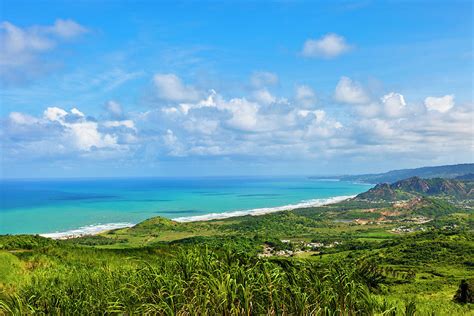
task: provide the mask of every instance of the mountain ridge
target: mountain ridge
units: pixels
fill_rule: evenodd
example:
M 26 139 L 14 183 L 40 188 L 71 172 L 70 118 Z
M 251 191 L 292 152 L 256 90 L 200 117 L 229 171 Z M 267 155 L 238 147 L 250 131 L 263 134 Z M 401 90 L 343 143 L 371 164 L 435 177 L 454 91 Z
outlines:
M 375 184 L 380 183 L 391 183 L 412 177 L 414 176 L 427 179 L 432 178 L 445 178 L 450 179 L 467 176 L 470 174 L 474 174 L 474 163 L 462 163 L 464 164 L 445 165 L 424 167 L 407 169 L 398 169 L 382 173 L 351 175 L 346 175 L 327 177 L 310 177 L 316 179 L 326 178 L 337 179 L 344 181 L 362 182 Z

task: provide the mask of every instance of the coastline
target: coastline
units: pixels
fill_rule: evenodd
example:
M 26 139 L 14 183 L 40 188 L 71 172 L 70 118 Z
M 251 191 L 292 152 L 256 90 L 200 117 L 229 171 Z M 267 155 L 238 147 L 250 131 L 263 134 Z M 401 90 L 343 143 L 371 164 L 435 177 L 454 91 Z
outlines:
M 216 220 L 249 215 L 252 216 L 258 216 L 277 212 L 293 210 L 308 207 L 317 207 L 337 203 L 354 197 L 357 195 L 352 195 L 348 196 L 340 196 L 307 200 L 294 204 L 290 204 L 281 206 L 264 208 L 259 208 L 246 210 L 225 212 L 221 213 L 211 213 L 202 215 L 183 217 L 172 218 L 171 220 L 183 223 Z M 84 226 L 79 228 L 61 232 L 45 233 L 39 234 L 40 236 L 53 239 L 60 240 L 76 238 L 80 237 L 97 235 L 104 232 L 116 229 L 131 227 L 138 223 L 123 223 L 113 223 L 92 225 Z
M 96 235 L 104 232 L 116 229 L 130 227 L 136 225 L 132 223 L 109 223 L 106 224 L 89 225 L 66 231 L 60 232 L 47 233 L 37 234 L 43 237 L 60 240 Z
M 355 197 L 355 195 L 348 196 L 339 196 L 328 198 L 323 198 L 307 200 L 301 202 L 296 204 L 290 204 L 281 206 L 265 208 L 259 208 L 247 210 L 238 211 L 234 211 L 219 213 L 212 213 L 201 215 L 194 216 L 173 218 L 172 221 L 183 222 L 208 221 L 210 220 L 223 219 L 234 217 L 244 216 L 248 215 L 255 216 L 278 212 L 298 209 L 308 207 L 314 207 L 332 204 L 336 203 Z

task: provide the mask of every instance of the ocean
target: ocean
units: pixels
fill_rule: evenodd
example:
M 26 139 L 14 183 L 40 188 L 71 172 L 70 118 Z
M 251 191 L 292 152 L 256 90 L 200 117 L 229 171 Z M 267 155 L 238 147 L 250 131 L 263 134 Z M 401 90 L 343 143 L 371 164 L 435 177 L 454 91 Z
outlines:
M 151 217 L 160 216 L 181 221 L 203 220 L 250 214 L 261 214 L 280 210 L 335 202 L 367 190 L 372 186 L 365 184 L 326 180 L 316 180 L 305 177 L 211 177 L 206 178 L 155 178 L 39 180 L 0 180 L 0 234 L 44 234 L 51 237 L 57 237 L 75 234 L 93 233 L 108 229 L 130 226 Z

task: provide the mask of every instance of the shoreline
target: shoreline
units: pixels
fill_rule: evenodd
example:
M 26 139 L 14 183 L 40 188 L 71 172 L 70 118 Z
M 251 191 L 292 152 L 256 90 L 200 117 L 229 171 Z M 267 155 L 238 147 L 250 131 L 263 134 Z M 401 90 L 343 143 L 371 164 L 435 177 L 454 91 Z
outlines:
M 184 223 L 186 222 L 207 221 L 220 219 L 224 219 L 233 217 L 246 216 L 246 215 L 255 216 L 263 215 L 276 212 L 287 211 L 308 207 L 314 207 L 332 204 L 337 203 L 354 197 L 357 195 L 351 195 L 349 196 L 339 196 L 327 198 L 323 198 L 307 200 L 302 201 L 296 204 L 291 204 L 280 206 L 264 208 L 260 208 L 238 211 L 234 211 L 219 213 L 212 213 L 201 215 L 174 218 L 171 220 Z
M 256 216 L 285 211 L 289 211 L 307 207 L 315 207 L 333 204 L 355 197 L 357 195 L 351 195 L 349 196 L 335 196 L 335 197 L 306 200 L 299 203 L 274 207 L 250 209 L 248 210 L 232 211 L 220 213 L 210 213 L 201 215 L 182 217 L 172 218 L 171 220 L 182 223 L 216 220 L 250 215 L 251 216 Z M 123 223 L 114 223 L 91 225 L 81 227 L 74 229 L 61 232 L 46 233 L 38 234 L 40 236 L 57 240 L 63 240 L 87 236 L 94 236 L 110 230 L 135 226 L 138 223 Z
M 114 223 L 91 225 L 83 226 L 76 229 L 69 230 L 61 232 L 46 233 L 38 234 L 40 236 L 57 240 L 62 240 L 76 238 L 80 237 L 97 235 L 104 232 L 116 229 L 130 227 L 131 227 L 137 224 L 121 222 L 123 223 Z

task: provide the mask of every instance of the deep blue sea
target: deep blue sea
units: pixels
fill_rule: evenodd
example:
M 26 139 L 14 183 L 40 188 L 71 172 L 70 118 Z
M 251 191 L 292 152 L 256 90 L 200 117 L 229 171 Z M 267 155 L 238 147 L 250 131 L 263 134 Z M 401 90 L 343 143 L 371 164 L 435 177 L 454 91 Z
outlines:
M 1 180 L 0 221 L 0 234 L 41 233 L 60 233 L 64 232 L 87 233 L 118 227 L 129 226 L 151 217 L 161 216 L 182 221 L 212 219 L 247 214 L 257 214 L 308 205 L 318 205 L 354 195 L 367 190 L 371 186 L 364 184 L 324 180 L 314 180 L 304 177 L 220 177 L 218 178 L 154 178 L 47 180 Z

